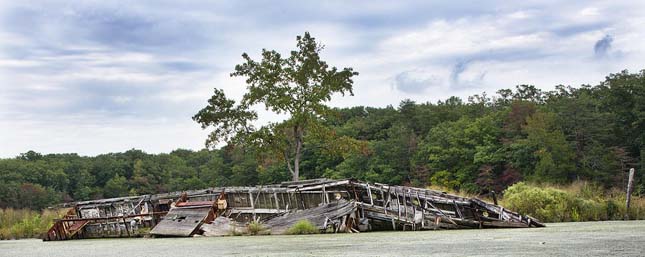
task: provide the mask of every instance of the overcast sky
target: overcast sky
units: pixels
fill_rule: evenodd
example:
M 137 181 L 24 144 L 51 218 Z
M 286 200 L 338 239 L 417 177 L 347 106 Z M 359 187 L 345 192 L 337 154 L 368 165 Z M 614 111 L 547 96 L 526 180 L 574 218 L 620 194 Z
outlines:
M 22 1 L 0 0 L 0 157 L 12 157 L 29 150 L 45 153 L 76 152 L 87 156 L 136 148 L 151 153 L 168 152 L 177 148 L 201 149 L 207 134 L 190 117 L 205 105 L 214 87 L 223 88 L 230 97 L 239 99 L 245 89 L 243 80 L 228 76 L 244 51 L 257 59 L 262 48 L 275 49 L 284 53 L 295 47 L 295 37 L 308 31 L 326 46 L 323 58 L 336 67 L 352 67 L 360 73 L 354 84 L 355 97 L 334 98 L 332 106 L 377 106 L 396 105 L 406 97 L 419 102 L 434 102 L 452 95 L 463 97 L 484 91 L 491 94 L 502 88 L 510 88 L 518 84 L 532 84 L 547 90 L 557 85 L 597 84 L 605 75 L 625 69 L 636 71 L 645 68 L 645 1 L 520 1 L 383 1 L 175 1 Z M 262 114 L 262 122 L 281 118 Z

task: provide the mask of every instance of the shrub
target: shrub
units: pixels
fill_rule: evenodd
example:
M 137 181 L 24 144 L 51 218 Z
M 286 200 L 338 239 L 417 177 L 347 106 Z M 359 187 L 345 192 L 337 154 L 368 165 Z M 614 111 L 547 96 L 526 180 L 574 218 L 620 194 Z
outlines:
M 508 188 L 505 192 L 502 204 L 510 209 L 526 215 L 532 216 L 542 221 L 547 222 L 588 221 L 593 221 L 617 219 L 624 219 L 626 212 L 624 193 L 616 192 L 607 193 L 599 186 L 583 182 L 578 182 L 563 188 L 558 188 L 551 186 L 545 186 L 541 187 L 520 182 Z M 641 219 L 645 218 L 645 199 L 634 197 L 629 212 L 630 219 Z
M 569 207 L 572 200 L 564 191 L 548 188 L 544 189 L 527 185 L 526 183 L 520 182 L 508 188 L 505 193 L 504 198 L 504 204 L 509 208 L 520 213 L 528 214 L 542 221 L 549 222 L 568 220 L 567 214 L 571 214 L 566 211 Z
M 247 226 L 247 230 L 248 234 L 253 235 L 257 235 L 264 234 L 267 230 L 263 224 L 257 221 L 251 221 Z
M 287 230 L 287 234 L 293 234 L 291 235 L 298 234 L 316 234 L 320 232 L 318 228 L 308 220 L 300 220 Z
M 9 208 L 5 209 L 0 209 L 0 239 L 41 238 L 53 224 L 53 220 L 62 216 L 66 210 L 45 210 L 41 212 L 25 209 L 14 209 Z

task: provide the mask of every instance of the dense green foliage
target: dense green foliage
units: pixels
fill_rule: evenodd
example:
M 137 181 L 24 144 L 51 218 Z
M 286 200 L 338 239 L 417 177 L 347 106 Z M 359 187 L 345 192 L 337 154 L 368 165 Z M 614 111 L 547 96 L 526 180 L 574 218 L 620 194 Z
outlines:
M 338 151 L 338 145 L 319 138 L 306 138 L 303 149 L 300 178 L 328 177 L 333 178 L 352 177 L 373 182 L 422 186 L 433 185 L 476 194 L 483 194 L 491 190 L 501 191 L 519 181 L 565 184 L 580 180 L 591 181 L 606 189 L 614 187 L 624 188 L 627 168 L 637 168 L 636 195 L 645 193 L 642 168 L 645 155 L 645 71 L 630 74 L 626 71 L 608 76 L 606 80 L 595 86 L 584 85 L 577 88 L 558 86 L 554 91 L 543 92 L 532 86 L 519 86 L 514 90 L 500 90 L 495 96 L 477 95 L 465 100 L 455 97 L 434 103 L 417 103 L 406 100 L 396 107 L 357 107 L 337 109 L 316 121 L 337 137 L 345 137 L 365 142 L 361 151 Z M 138 150 L 87 157 L 70 154 L 41 154 L 34 152 L 23 153 L 15 158 L 0 160 L 0 207 L 40 209 L 57 202 L 221 186 L 264 184 L 290 180 L 290 175 L 285 162 L 261 156 L 256 148 L 229 145 L 220 149 L 193 151 L 180 149 L 167 154 L 148 154 Z
M 625 196 L 624 192 L 611 192 L 607 193 L 600 186 L 584 182 L 582 183 L 575 183 L 566 187 L 561 188 L 550 186 L 543 186 L 529 185 L 522 182 L 513 185 L 506 190 L 502 204 L 506 207 L 523 214 L 530 215 L 544 222 L 590 221 L 611 220 L 619 220 L 625 218 L 627 213 L 629 219 L 645 219 L 645 198 L 636 198 L 632 200 L 629 212 L 625 206 Z

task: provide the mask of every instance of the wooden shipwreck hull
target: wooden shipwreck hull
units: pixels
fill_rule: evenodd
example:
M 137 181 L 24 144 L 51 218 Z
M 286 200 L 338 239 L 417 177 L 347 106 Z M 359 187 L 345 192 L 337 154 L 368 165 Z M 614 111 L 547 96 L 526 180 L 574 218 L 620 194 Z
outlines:
M 56 221 L 44 240 L 59 240 L 104 237 L 129 237 L 149 234 L 156 236 L 226 235 L 246 231 L 247 224 L 253 221 L 258 222 L 273 234 L 284 234 L 292 225 L 301 220 L 308 220 L 322 232 L 353 232 L 377 230 L 418 230 L 482 228 L 515 228 L 544 227 L 542 223 L 536 219 L 475 198 L 467 198 L 427 189 L 362 182 L 351 179 L 343 180 L 316 179 L 252 187 L 229 187 L 170 193 L 79 202 L 63 205 L 71 208 L 65 218 Z

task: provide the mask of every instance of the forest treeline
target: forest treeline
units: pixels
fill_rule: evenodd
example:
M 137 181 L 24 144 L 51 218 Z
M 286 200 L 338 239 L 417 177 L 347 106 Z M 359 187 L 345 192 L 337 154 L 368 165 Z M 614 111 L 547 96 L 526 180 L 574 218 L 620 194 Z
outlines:
M 519 181 L 534 183 L 565 184 L 581 180 L 606 188 L 624 187 L 627 169 L 637 168 L 636 194 L 645 194 L 642 168 L 645 156 L 645 70 L 635 73 L 623 72 L 608 75 L 599 85 L 583 85 L 578 87 L 558 86 L 553 91 L 543 91 L 531 85 L 520 85 L 513 89 L 500 90 L 493 95 L 481 94 L 464 99 L 453 97 L 434 103 L 418 103 L 406 99 L 397 106 L 338 108 L 320 121 L 336 135 L 356 139 L 361 143 L 358 149 L 344 151 L 323 140 L 305 137 L 300 178 L 356 178 L 364 181 L 421 186 L 434 186 L 476 194 L 485 194 L 492 190 L 499 192 Z M 90 157 L 73 154 L 46 154 L 30 151 L 13 158 L 0 160 L 0 207 L 40 209 L 64 201 L 73 201 L 221 186 L 248 185 L 274 183 L 292 179 L 285 163 L 276 158 L 261 158 L 256 149 L 229 145 L 218 149 L 194 151 L 181 149 L 161 154 L 149 154 L 135 149 L 120 153 L 111 153 Z

